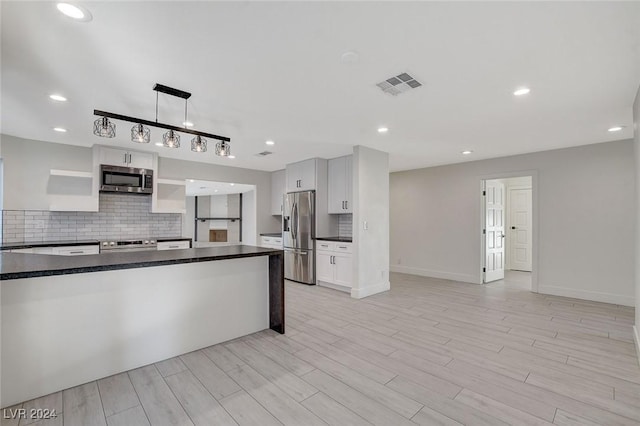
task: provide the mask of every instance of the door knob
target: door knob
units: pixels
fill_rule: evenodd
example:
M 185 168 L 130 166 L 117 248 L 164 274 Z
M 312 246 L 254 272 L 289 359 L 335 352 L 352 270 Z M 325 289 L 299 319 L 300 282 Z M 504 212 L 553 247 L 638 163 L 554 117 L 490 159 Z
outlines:
M 518 229 L 514 226 L 512 226 L 511 229 L 513 230 Z

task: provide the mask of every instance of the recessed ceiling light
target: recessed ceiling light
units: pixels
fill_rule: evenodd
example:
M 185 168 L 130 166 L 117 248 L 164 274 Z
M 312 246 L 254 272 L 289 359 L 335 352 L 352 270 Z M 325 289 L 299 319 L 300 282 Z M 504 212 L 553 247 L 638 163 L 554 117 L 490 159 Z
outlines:
M 236 158 L 235 155 L 229 155 L 228 158 L 231 159 L 235 159 Z
M 268 145 L 274 145 L 275 143 L 275 142 L 271 140 L 267 140 L 265 143 Z
M 189 182 L 193 183 L 194 181 L 195 183 L 194 179 L 189 179 Z
M 462 151 L 461 154 L 466 155 L 468 155 L 474 152 L 470 150 L 464 150 L 466 151 Z
M 156 142 L 155 145 L 158 146 L 163 146 L 163 143 L 161 142 Z
M 54 131 L 63 133 L 68 131 L 64 128 L 58 127 L 56 127 L 52 129 L 54 130 Z
M 625 127 L 621 126 L 616 126 L 609 128 L 608 131 L 611 132 L 616 132 L 620 131 Z
M 189 121 L 185 121 L 184 123 L 183 121 L 183 125 L 186 127 L 193 127 L 194 125 L 195 124 Z
M 359 58 L 359 54 L 357 52 L 353 51 L 345 51 L 341 56 L 341 62 L 346 63 L 353 63 L 357 62 Z
M 51 97 L 49 98 L 55 101 L 62 102 L 68 101 L 67 100 L 67 98 L 61 95 L 57 94 L 52 94 L 48 97 Z
M 384 133 L 388 132 L 389 129 L 386 127 L 380 127 L 376 130 L 380 133 Z
M 91 13 L 86 9 L 82 7 L 69 3 L 65 3 L 61 2 L 56 5 L 57 9 L 62 13 L 67 16 L 73 19 L 78 21 L 87 22 L 92 19 Z
M 514 91 L 513 94 L 516 96 L 522 96 L 530 93 L 530 89 L 526 87 L 522 87 Z
M 234 183 L 230 183 L 230 186 L 234 186 L 236 184 Z
M 218 189 L 215 189 L 214 192 L 218 192 Z

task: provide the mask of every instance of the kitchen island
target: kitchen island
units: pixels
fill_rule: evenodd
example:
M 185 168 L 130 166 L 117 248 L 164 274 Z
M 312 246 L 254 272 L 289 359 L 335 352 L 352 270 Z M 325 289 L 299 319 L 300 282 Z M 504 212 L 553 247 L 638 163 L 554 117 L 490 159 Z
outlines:
M 14 253 L 0 253 L 1 359 L 2 384 L 0 406 L 4 407 L 17 403 L 269 328 L 284 334 L 284 285 L 283 251 L 249 246 L 227 246 L 223 247 L 92 255 L 72 257 Z

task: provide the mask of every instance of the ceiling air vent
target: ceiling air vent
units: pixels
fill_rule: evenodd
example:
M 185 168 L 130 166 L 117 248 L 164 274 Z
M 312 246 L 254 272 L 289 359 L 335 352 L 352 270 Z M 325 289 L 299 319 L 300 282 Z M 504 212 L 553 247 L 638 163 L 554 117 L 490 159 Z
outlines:
M 407 73 L 403 73 L 387 79 L 377 84 L 378 87 L 384 92 L 396 96 L 409 90 L 418 88 L 423 85 L 413 77 Z
M 265 151 L 261 152 L 255 155 L 259 157 L 263 157 L 273 154 L 273 152 L 269 151 Z

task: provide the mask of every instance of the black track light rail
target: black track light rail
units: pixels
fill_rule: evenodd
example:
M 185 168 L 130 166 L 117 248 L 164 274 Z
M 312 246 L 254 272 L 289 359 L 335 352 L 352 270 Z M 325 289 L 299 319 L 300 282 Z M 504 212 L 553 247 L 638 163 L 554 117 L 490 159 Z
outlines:
M 122 115 L 94 109 L 94 115 L 130 122 L 136 124 L 142 124 L 147 126 L 191 134 L 227 142 L 230 142 L 230 138 L 223 136 L 202 132 L 186 128 L 158 122 Z

